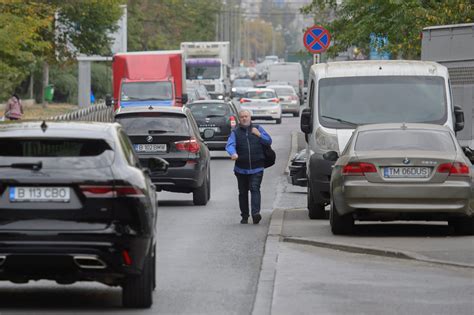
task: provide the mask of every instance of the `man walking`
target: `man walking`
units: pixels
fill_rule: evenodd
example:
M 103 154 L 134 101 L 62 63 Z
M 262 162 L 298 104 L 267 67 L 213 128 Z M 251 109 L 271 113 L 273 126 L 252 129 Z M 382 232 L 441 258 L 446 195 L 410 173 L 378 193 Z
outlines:
M 240 223 L 247 224 L 249 215 L 249 202 L 248 193 L 250 190 L 251 196 L 251 212 L 254 225 L 258 224 L 261 219 L 260 211 L 261 199 L 260 187 L 263 177 L 264 166 L 265 158 L 263 149 L 263 145 L 271 145 L 272 139 L 261 126 L 254 126 L 251 122 L 251 113 L 247 110 L 240 110 L 239 115 L 240 123 L 232 132 L 227 142 L 226 150 L 231 157 L 231 159 L 235 161 L 234 172 L 237 178 L 239 194 L 239 205 L 242 218 Z

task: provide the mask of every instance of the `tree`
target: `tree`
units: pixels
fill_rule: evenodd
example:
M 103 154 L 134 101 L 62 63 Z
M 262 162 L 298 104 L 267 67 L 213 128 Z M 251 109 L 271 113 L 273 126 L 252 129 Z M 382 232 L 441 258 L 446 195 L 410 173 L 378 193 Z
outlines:
M 21 1 L 16 1 L 0 0 L 0 74 L 0 99 L 4 99 L 29 75 L 32 66 L 35 62 L 38 55 L 42 55 L 52 47 L 52 43 L 44 39 L 42 35 L 47 32 L 49 27 L 52 22 L 53 12 L 48 5 L 40 3 L 28 3 Z
M 128 17 L 129 21 L 128 36 L 128 46 L 130 51 L 178 49 L 181 42 L 188 41 L 213 41 L 215 37 L 216 14 L 221 10 L 221 0 L 164 0 L 160 1 L 148 0 L 128 0 Z
M 388 45 L 381 50 L 390 51 L 393 56 L 398 56 L 407 59 L 419 58 L 421 50 L 421 44 L 420 35 L 424 27 L 435 25 L 465 23 L 472 22 L 474 18 L 474 5 L 471 0 L 347 0 L 338 6 L 336 0 L 313 0 L 311 4 L 302 8 L 302 13 L 312 13 L 315 18 L 315 23 L 320 24 L 328 28 L 331 33 L 334 44 L 327 52 L 332 56 L 353 46 L 360 48 L 366 55 L 370 48 L 370 33 L 388 38 Z
M 108 51 L 111 40 L 108 35 L 115 30 L 117 22 L 121 15 L 120 5 L 123 0 L 84 0 L 80 1 L 64 0 L 33 1 L 28 0 L 0 0 L 0 74 L 0 98 L 4 99 L 11 92 L 29 75 L 35 64 L 44 63 L 62 63 L 66 60 L 71 60 L 76 53 L 95 54 L 100 54 Z M 63 26 L 63 33 L 58 35 L 55 27 L 56 23 L 55 14 Z M 72 52 L 66 48 L 68 42 L 76 47 L 77 51 Z

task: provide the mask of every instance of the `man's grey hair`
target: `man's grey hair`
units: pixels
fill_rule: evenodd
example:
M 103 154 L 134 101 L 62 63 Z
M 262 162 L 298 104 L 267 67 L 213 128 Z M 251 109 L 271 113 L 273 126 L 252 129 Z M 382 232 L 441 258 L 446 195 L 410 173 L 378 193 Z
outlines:
M 243 109 L 244 110 L 240 110 L 239 113 L 239 118 L 241 114 L 242 113 L 246 113 L 250 116 L 251 116 L 251 112 L 249 110 Z

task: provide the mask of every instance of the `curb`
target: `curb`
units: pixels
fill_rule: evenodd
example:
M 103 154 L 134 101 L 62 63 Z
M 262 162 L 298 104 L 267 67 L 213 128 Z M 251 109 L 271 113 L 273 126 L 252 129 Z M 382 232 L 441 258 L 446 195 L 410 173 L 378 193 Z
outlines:
M 276 274 L 276 268 L 278 260 L 280 238 L 282 233 L 285 210 L 274 209 L 270 221 L 269 228 L 267 234 L 267 239 L 265 244 L 264 255 L 262 259 L 262 263 L 257 286 L 257 290 L 252 311 L 252 315 L 272 314 L 271 313 L 275 280 Z
M 381 248 L 348 244 L 324 241 L 319 241 L 301 238 L 291 237 L 283 237 L 281 241 L 285 242 L 306 245 L 331 249 L 354 253 L 358 253 L 393 258 L 413 260 L 441 265 L 465 268 L 474 268 L 474 264 L 463 263 L 459 263 L 448 261 L 429 258 L 423 255 L 407 251 L 403 251 L 389 248 Z

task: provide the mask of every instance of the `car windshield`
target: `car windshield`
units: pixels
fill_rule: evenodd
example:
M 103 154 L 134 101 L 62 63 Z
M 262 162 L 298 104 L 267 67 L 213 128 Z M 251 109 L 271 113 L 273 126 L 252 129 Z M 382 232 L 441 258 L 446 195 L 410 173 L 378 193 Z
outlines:
M 189 80 L 200 80 L 219 79 L 221 75 L 220 72 L 221 67 L 220 64 L 186 64 L 186 78 Z
M 183 115 L 177 115 L 162 113 L 142 113 L 138 114 L 124 114 L 116 117 L 116 121 L 121 124 L 128 135 L 158 134 L 163 133 L 188 134 L 188 125 L 186 117 Z
M 268 86 L 268 88 L 275 90 L 275 91 L 278 96 L 292 96 L 296 95 L 295 90 L 290 87 L 276 87 Z
M 356 140 L 355 149 L 357 151 L 383 151 L 387 150 L 391 151 L 408 150 L 437 151 L 444 152 L 451 152 L 455 151 L 455 144 L 450 134 L 444 131 L 428 130 L 407 130 L 399 129 L 397 130 L 376 130 L 360 132 Z
M 447 113 L 447 100 L 445 88 L 445 82 L 442 77 L 420 76 L 379 76 L 375 77 L 348 77 L 320 79 L 319 84 L 319 117 L 321 125 L 331 128 L 353 128 L 335 119 L 324 118 L 323 116 L 332 117 L 359 124 L 402 122 L 417 122 L 442 124 L 446 121 Z
M 235 80 L 233 83 L 233 87 L 253 87 L 254 85 L 252 81 L 250 80 Z
M 122 84 L 121 91 L 121 101 L 148 100 L 171 100 L 173 96 L 172 82 L 126 82 Z
M 247 92 L 245 97 L 247 98 L 256 99 L 266 99 L 275 98 L 276 96 L 274 92 L 272 91 L 251 91 Z
M 196 119 L 212 117 L 223 117 L 227 116 L 231 114 L 231 110 L 228 104 L 190 104 L 186 106 L 190 108 L 193 115 Z

